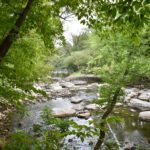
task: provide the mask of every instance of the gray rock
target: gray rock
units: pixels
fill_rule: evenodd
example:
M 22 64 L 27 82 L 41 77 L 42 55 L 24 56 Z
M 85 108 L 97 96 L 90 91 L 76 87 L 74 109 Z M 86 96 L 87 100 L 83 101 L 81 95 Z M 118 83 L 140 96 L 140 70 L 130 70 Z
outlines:
M 99 106 L 98 104 L 88 104 L 90 105 L 86 105 L 85 108 L 85 109 L 92 110 L 96 110 L 100 107 Z
M 73 84 L 78 85 L 86 85 L 88 83 L 85 81 L 79 80 L 76 80 L 72 81 Z
M 74 109 L 70 108 L 54 108 L 52 109 L 52 113 L 55 117 L 59 117 L 62 118 L 67 117 L 74 116 L 76 112 Z
M 84 109 L 84 105 L 83 107 L 81 104 L 77 104 L 73 106 L 73 110 L 74 109 L 78 111 L 80 111 Z
M 137 88 L 125 88 L 124 91 L 126 95 L 127 95 L 131 93 L 138 93 L 139 91 L 139 89 Z
M 92 90 L 96 91 L 98 89 L 99 85 L 98 83 L 93 83 L 88 85 L 87 84 L 87 89 L 90 90 Z
M 62 86 L 60 86 L 59 82 L 57 82 L 52 84 L 51 85 L 51 89 L 55 91 L 57 91 L 62 90 Z
M 150 90 L 145 91 L 139 92 L 141 93 L 138 98 L 142 100 L 149 101 L 150 101 Z
M 140 112 L 139 114 L 139 118 L 144 121 L 150 121 L 150 111 L 143 111 L 145 112 Z
M 138 99 L 131 99 L 129 104 L 128 104 L 130 107 L 138 109 L 143 111 L 148 110 L 150 110 L 150 102 L 146 102 Z
M 79 103 L 83 101 L 84 100 L 80 97 L 72 97 L 71 102 L 72 103 Z

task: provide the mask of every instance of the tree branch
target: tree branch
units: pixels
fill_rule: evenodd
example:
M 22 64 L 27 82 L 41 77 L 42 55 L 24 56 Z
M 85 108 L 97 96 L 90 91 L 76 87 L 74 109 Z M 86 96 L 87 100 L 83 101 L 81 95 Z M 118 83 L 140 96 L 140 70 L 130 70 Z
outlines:
M 34 0 L 28 0 L 27 4 L 26 6 L 20 14 L 17 20 L 16 21 L 15 26 L 10 30 L 8 34 L 5 38 L 0 45 L 0 62 L 1 60 L 7 53 L 9 49 L 13 43 L 13 42 L 16 38 L 19 33 L 19 30 L 22 25 L 24 22 L 27 15 L 30 10 L 32 4 Z

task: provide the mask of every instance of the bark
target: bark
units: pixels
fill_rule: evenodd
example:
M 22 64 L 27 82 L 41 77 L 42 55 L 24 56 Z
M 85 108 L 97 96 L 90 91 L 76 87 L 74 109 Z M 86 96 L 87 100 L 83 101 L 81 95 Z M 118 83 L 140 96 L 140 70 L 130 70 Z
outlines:
M 112 100 L 109 106 L 108 107 L 108 108 L 104 113 L 101 119 L 102 121 L 101 123 L 100 121 L 100 126 L 102 129 L 105 128 L 106 124 L 106 122 L 104 121 L 111 113 L 117 101 L 117 98 L 120 92 L 121 88 L 122 87 L 118 87 L 115 92 Z M 100 129 L 99 137 L 97 142 L 94 148 L 94 150 L 99 150 L 104 140 L 105 136 L 105 131 Z
M 19 33 L 19 30 L 22 25 L 24 22 L 27 15 L 30 10 L 32 4 L 34 0 L 28 0 L 28 1 L 25 8 L 23 10 L 19 15 L 18 19 L 17 19 L 14 27 L 10 30 L 8 34 L 4 39 L 0 45 L 0 60 L 6 55 L 9 49 L 13 43 L 13 42 L 16 38 Z

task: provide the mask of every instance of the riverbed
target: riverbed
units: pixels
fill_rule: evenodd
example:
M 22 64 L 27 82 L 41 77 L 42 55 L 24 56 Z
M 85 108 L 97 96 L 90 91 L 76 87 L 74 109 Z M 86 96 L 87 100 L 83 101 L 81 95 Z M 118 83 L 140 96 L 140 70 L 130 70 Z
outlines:
M 69 117 L 79 124 L 88 125 L 88 121 L 94 119 L 95 116 L 91 115 L 96 107 L 88 110 L 86 106 L 90 104 L 99 97 L 97 90 L 99 87 L 99 83 L 90 83 L 83 81 L 76 81 L 70 82 L 62 80 L 64 79 L 59 79 L 49 86 L 48 85 L 41 87 L 46 89 L 46 91 L 51 95 L 48 99 L 43 101 L 37 102 L 35 104 L 29 103 L 27 107 L 28 113 L 25 117 L 21 118 L 17 115 L 15 115 L 13 126 L 13 131 L 22 130 L 29 131 L 33 124 L 38 124 L 42 121 L 40 116 L 43 109 L 47 107 L 53 110 L 55 108 L 63 110 L 68 109 L 74 109 L 75 113 Z M 113 110 L 113 115 L 120 116 L 124 121 L 120 123 L 116 124 L 114 123 L 110 125 L 120 144 L 123 149 L 127 147 L 132 147 L 134 148 L 140 146 L 144 149 L 148 150 L 150 147 L 150 122 L 141 121 L 138 116 L 139 112 L 138 110 L 132 109 L 125 104 L 123 105 L 119 105 Z M 96 142 L 97 137 L 86 138 L 84 142 L 81 142 L 79 138 L 72 136 L 70 136 L 65 138 L 65 144 L 70 150 L 74 150 L 74 146 L 77 150 L 92 150 L 95 142 Z M 78 114 L 85 111 L 86 112 L 90 112 L 90 115 L 81 118 Z M 113 139 L 112 133 L 108 132 L 106 137 L 106 141 L 109 139 Z M 74 100 L 80 99 L 77 101 L 72 101 Z M 102 114 L 102 112 L 99 113 Z

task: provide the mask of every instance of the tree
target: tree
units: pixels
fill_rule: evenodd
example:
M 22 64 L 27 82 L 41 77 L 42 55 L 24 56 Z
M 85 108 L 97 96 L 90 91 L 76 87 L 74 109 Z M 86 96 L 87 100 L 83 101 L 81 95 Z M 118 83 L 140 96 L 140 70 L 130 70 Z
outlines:
M 91 63 L 92 67 L 91 69 L 97 74 L 101 74 L 104 81 L 104 82 L 108 83 L 108 86 L 104 85 L 100 90 L 100 94 L 101 96 L 97 102 L 98 104 L 102 105 L 102 104 L 107 102 L 106 110 L 105 111 L 100 119 L 99 124 L 98 122 L 97 126 L 100 130 L 99 133 L 99 137 L 94 149 L 96 150 L 100 149 L 102 143 L 103 143 L 105 136 L 106 132 L 105 127 L 107 122 L 111 117 L 109 116 L 113 110 L 117 101 L 121 100 L 120 96 L 122 95 L 123 91 L 122 92 L 122 87 L 126 87 L 128 85 L 134 84 L 134 82 L 137 82 L 141 77 L 142 76 L 149 78 L 150 76 L 150 71 L 148 65 L 149 67 L 150 58 L 147 49 L 148 39 L 150 38 L 144 39 L 142 38 L 145 37 L 149 37 L 149 34 L 144 31 L 143 31 L 141 35 L 140 43 L 133 43 L 132 39 L 131 39 L 127 36 L 119 34 L 117 34 L 106 39 L 101 39 L 97 36 L 92 36 L 91 38 L 91 42 L 90 44 L 92 49 L 95 49 L 97 52 L 90 63 Z
M 8 99 L 8 103 L 18 104 L 20 102 L 17 100 L 23 100 L 26 96 L 31 98 L 32 91 L 36 92 L 40 92 L 33 86 L 34 82 L 39 78 L 42 78 L 51 68 L 48 63 L 50 58 L 55 51 L 54 44 L 55 40 L 62 38 L 62 26 L 59 18 L 53 16 L 48 10 L 51 10 L 51 6 L 46 5 L 45 6 L 46 2 L 40 1 L 20 1 L 16 2 L 16 0 L 12 1 L 0 1 L 0 16 L 2 24 L 0 25 L 1 29 L 0 42 L 0 53 L 1 57 L 0 68 L 0 96 L 5 98 L 6 103 Z M 1 100 L 1 104 L 5 102 Z

